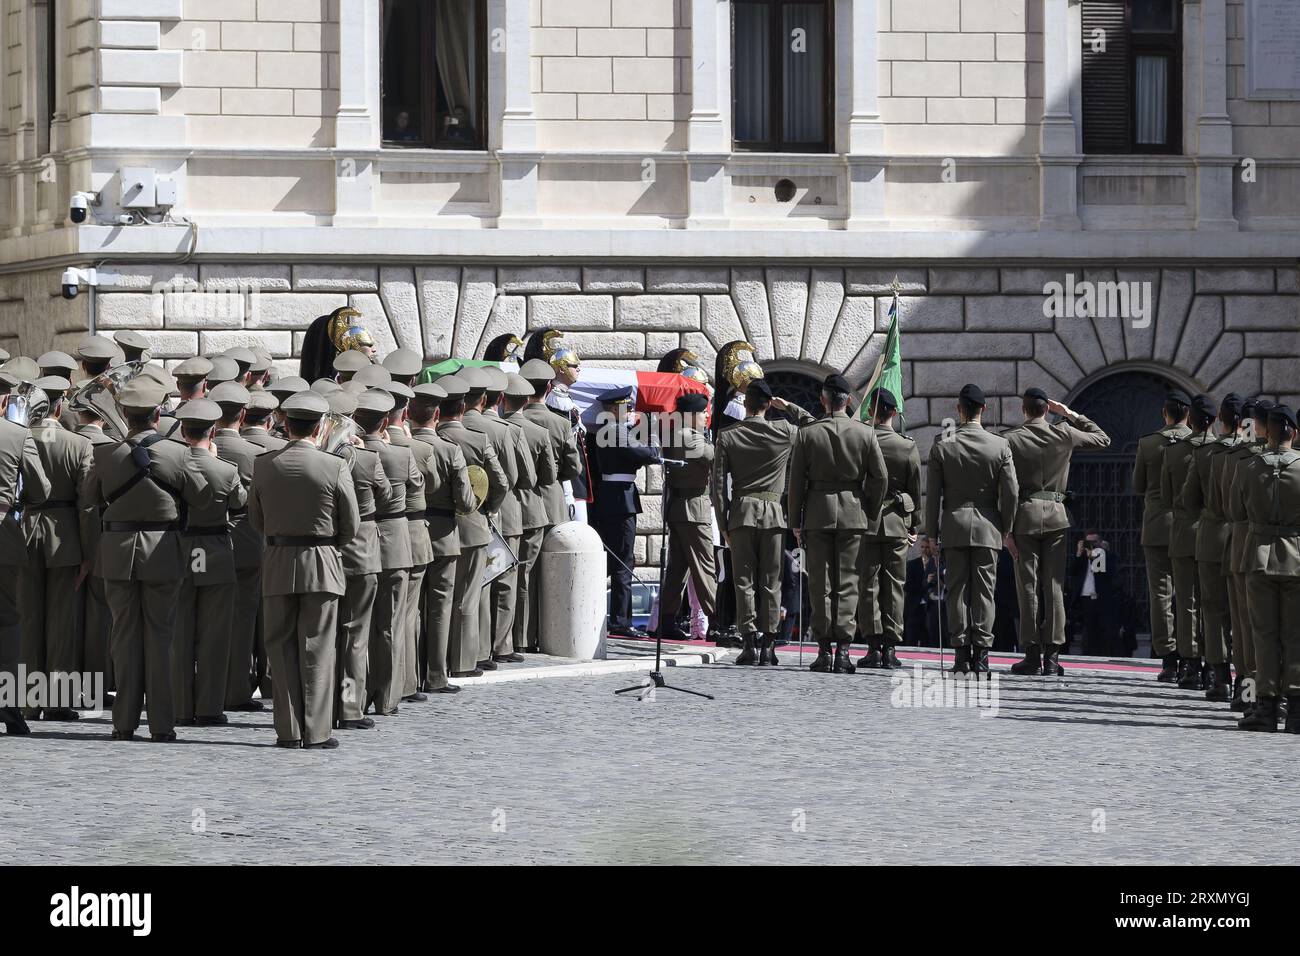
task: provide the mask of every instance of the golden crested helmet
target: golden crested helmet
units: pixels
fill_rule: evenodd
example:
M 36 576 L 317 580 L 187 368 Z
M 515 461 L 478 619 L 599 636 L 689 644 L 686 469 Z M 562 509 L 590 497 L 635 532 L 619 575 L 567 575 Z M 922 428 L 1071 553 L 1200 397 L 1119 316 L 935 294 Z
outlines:
M 375 348 L 375 343 L 371 335 L 360 322 L 361 314 L 357 309 L 345 306 L 335 310 L 330 316 L 328 327 L 329 338 L 338 352 Z
M 764 377 L 763 368 L 754 360 L 755 347 L 746 341 L 736 341 L 727 346 L 720 357 L 720 365 L 724 377 L 730 385 L 740 392 L 744 392 L 753 382 Z
M 702 384 L 706 385 L 710 384 L 709 376 L 705 370 L 698 365 L 688 364 L 680 370 L 680 374 L 684 377 Z
M 548 362 L 557 372 L 563 369 L 577 367 L 581 364 L 577 351 L 562 341 L 562 333 L 558 331 L 551 331 L 546 334 L 542 343 L 544 356 Z

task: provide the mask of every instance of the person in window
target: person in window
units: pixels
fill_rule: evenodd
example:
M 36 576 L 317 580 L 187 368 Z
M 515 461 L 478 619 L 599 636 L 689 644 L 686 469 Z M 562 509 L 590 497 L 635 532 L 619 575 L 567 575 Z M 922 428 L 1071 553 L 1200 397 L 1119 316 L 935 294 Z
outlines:
M 413 126 L 411 115 L 408 110 L 402 109 L 396 113 L 388 139 L 395 142 L 417 142 L 421 139 L 418 130 Z
M 468 148 L 476 145 L 476 134 L 473 128 L 468 110 L 464 106 L 453 109 L 444 119 L 443 139 L 447 144 L 460 146 Z

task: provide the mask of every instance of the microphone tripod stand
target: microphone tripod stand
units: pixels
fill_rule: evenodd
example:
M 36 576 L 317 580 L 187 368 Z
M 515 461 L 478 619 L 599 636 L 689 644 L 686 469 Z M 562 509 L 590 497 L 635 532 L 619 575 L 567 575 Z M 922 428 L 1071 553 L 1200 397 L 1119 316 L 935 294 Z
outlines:
M 663 473 L 661 477 L 661 538 L 659 556 L 659 595 L 660 605 L 655 631 L 655 666 L 653 671 L 649 673 L 647 682 L 616 690 L 614 694 L 619 695 L 661 688 L 699 697 L 709 700 L 715 699 L 712 695 L 668 684 L 662 672 L 662 638 L 664 627 L 662 600 L 663 594 L 663 583 L 666 573 L 667 535 L 666 513 L 668 509 L 668 493 L 667 470 L 671 467 L 679 467 L 685 464 L 685 460 L 662 459 Z

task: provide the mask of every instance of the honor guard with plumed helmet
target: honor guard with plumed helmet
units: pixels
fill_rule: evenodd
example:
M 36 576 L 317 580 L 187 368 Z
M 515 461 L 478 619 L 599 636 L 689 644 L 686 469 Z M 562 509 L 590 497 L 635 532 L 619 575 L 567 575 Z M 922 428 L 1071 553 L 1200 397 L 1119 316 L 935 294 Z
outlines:
M 356 308 L 342 306 L 328 315 L 318 317 L 307 330 L 303 343 L 299 375 L 309 381 L 324 378 L 333 378 L 336 373 L 354 372 L 372 361 L 375 349 L 374 339 L 360 322 L 361 314 Z M 347 355 L 354 351 L 358 355 Z

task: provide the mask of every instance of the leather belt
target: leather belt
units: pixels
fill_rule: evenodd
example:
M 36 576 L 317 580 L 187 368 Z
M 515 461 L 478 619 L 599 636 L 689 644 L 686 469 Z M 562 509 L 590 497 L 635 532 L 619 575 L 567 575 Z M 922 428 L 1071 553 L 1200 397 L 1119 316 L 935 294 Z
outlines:
M 1268 525 L 1251 522 L 1248 527 L 1251 533 L 1270 536 L 1285 537 L 1296 536 L 1300 535 L 1300 526 L 1290 526 Z
M 1021 503 L 1031 500 L 1042 500 L 1060 504 L 1064 504 L 1066 500 L 1066 496 L 1064 493 L 1052 491 L 1035 491 L 1021 496 Z
M 810 490 L 825 492 L 837 492 L 856 491 L 860 489 L 860 485 L 856 483 L 852 482 L 812 481 L 809 485 Z
M 59 509 L 76 508 L 78 503 L 74 500 L 48 500 L 42 503 L 30 505 L 26 506 L 26 512 L 31 513 Z
M 405 512 L 405 517 L 409 520 L 423 520 L 426 518 L 426 514 L 424 510 Z
M 945 509 L 951 511 L 966 507 L 971 507 L 994 510 L 998 508 L 997 502 L 992 500 L 981 501 L 968 500 L 949 504 L 945 502 Z
M 686 499 L 706 496 L 709 490 L 707 486 L 682 488 L 670 486 L 670 489 L 676 497 Z
M 266 540 L 268 545 L 279 547 L 306 547 L 335 546 L 336 538 L 332 536 L 328 537 L 320 536 L 268 536 Z
M 360 520 L 364 522 L 373 522 L 379 519 L 375 512 L 368 513 L 370 514 L 361 515 Z
M 181 533 L 183 537 L 218 536 L 227 536 L 229 533 L 229 525 L 222 525 L 220 526 L 193 526 L 185 528 Z
M 402 519 L 406 518 L 407 514 L 406 512 L 398 512 L 394 513 L 376 514 L 374 520 L 380 521 Z
M 175 531 L 178 527 L 176 522 L 131 522 L 103 521 L 103 531 L 113 533 L 131 533 L 155 531 Z
M 456 517 L 456 512 L 452 509 L 433 507 L 428 507 L 423 514 L 427 518 L 452 518 Z
M 749 498 L 774 503 L 779 503 L 781 497 L 781 493 L 776 491 L 742 490 L 735 493 L 737 497 Z

